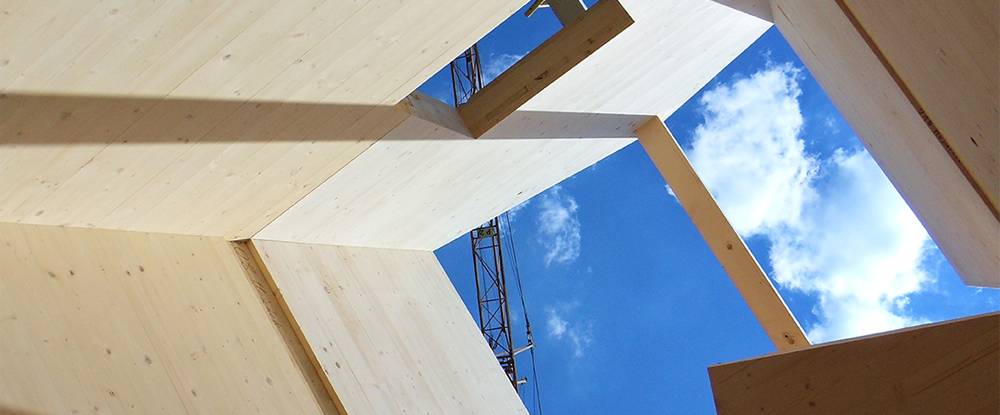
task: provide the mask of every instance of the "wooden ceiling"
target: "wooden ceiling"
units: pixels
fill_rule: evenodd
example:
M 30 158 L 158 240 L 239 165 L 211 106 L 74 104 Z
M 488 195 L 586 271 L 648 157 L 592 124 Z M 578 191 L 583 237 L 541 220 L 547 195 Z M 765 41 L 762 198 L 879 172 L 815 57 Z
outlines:
M 542 93 L 527 111 L 519 111 L 480 141 L 470 140 L 450 108 L 414 120 L 408 95 L 428 77 L 519 8 L 521 1 L 483 1 L 458 7 L 436 0 L 397 2 L 298 1 L 102 2 L 96 0 L 49 3 L 16 1 L 0 5 L 0 151 L 0 221 L 217 236 L 233 239 L 250 238 L 288 209 L 284 223 L 299 223 L 300 231 L 269 229 L 264 235 L 287 240 L 292 238 L 432 249 L 487 218 L 513 206 L 630 142 L 640 114 L 663 113 L 662 98 L 681 103 L 755 39 L 765 25 L 754 18 L 705 0 L 650 7 L 641 2 L 624 2 L 638 21 L 606 46 L 618 50 L 646 50 L 663 58 L 637 59 L 606 53 L 591 56 Z M 412 241 L 381 231 L 410 214 L 437 221 L 413 221 Z M 360 221 L 354 213 L 374 199 L 398 208 Z M 700 27 L 720 19 L 729 29 L 723 36 L 706 37 Z M 636 95 L 635 71 L 647 71 L 654 87 Z M 441 187 L 460 178 L 469 182 L 442 195 L 411 190 Z M 338 199 L 338 209 L 303 215 Z M 679 28 L 663 22 L 695 19 Z M 648 49 L 649 39 L 658 39 L 659 48 Z M 321 193 L 306 197 L 328 179 Z M 652 68 L 634 63 L 663 61 Z
M 387 0 L 352 1 L 342 0 L 212 0 L 193 2 L 164 1 L 160 2 L 77 0 L 48 1 L 8 1 L 0 6 L 0 91 L 39 94 L 204 98 L 243 101 L 319 102 L 345 104 L 395 104 L 461 52 L 521 7 L 521 0 L 473 0 L 458 8 L 440 0 L 410 0 L 403 2 Z
M 668 1 L 622 0 L 622 4 L 636 22 L 521 107 L 526 110 L 656 115 L 663 120 L 680 107 L 771 26 L 771 23 L 711 1 Z
M 60 2 L 8 2 L 0 6 L 0 132 L 0 221 L 209 235 L 247 239 L 407 117 L 394 105 L 454 57 L 518 9 L 520 1 L 480 1 L 465 7 L 449 7 L 441 1 L 278 1 L 110 2 L 73 0 Z
M 516 113 L 484 137 L 473 139 L 463 128 L 454 109 L 423 94 L 414 94 L 407 105 L 413 111 L 409 117 L 329 179 L 262 230 L 255 238 L 325 244 L 406 249 L 434 250 L 480 224 L 522 202 L 634 141 L 636 127 L 649 117 L 587 114 Z

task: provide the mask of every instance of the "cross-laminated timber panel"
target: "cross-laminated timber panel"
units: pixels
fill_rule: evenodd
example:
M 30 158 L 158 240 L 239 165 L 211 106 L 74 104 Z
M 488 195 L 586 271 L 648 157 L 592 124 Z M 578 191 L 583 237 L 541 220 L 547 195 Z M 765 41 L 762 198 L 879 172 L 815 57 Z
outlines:
M 254 238 L 340 245 L 426 250 L 436 249 L 478 225 L 513 207 L 634 141 L 634 128 L 647 117 L 626 115 L 516 112 L 480 139 L 472 139 L 453 108 L 422 94 L 414 94 L 404 103 L 411 115 L 371 147 L 264 228 Z
M 992 415 L 1000 412 L 1000 314 L 990 314 L 819 345 L 812 348 L 713 366 L 708 369 L 719 415 L 744 414 L 748 412 L 782 415 L 787 414 L 947 414 Z
M 447 0 L 364 0 L 274 0 L 140 1 L 56 0 L 50 1 L 12 0 L 0 3 L 0 91 L 36 94 L 115 95 L 211 99 L 354 104 L 393 105 L 523 5 L 521 0 L 471 0 L 458 5 Z
M 245 103 L 228 101 L 15 95 L 0 95 L 0 221 L 217 236 L 234 239 L 248 238 L 408 117 L 406 111 L 392 106 L 315 104 L 267 102 Z
M 956 2 L 915 1 L 883 2 L 840 0 L 837 5 L 858 32 L 917 112 L 985 199 L 995 208 L 1000 205 L 1000 89 L 1000 6 L 992 0 L 968 0 Z
M 520 7 L 517 1 L 480 1 L 460 8 L 439 0 L 408 1 L 403 4 L 385 1 L 227 1 L 101 2 L 96 0 L 41 2 L 21 1 L 0 3 L 0 123 L 0 221 L 222 236 L 231 239 L 248 238 L 405 118 L 393 106 L 446 63 Z
M 586 113 L 632 114 L 656 115 L 664 119 L 680 107 L 770 27 L 771 23 L 708 0 L 675 0 L 669 1 L 621 0 L 622 5 L 635 22 L 522 106 L 520 110 Z
M 998 122 L 998 41 L 996 3 L 991 1 L 891 3 L 887 2 L 817 1 L 771 0 L 772 12 L 777 25 L 929 232 L 946 257 L 967 284 L 1000 287 L 1000 221 L 997 214 L 1000 126 Z
M 133 413 L 156 414 L 200 413 L 337 414 L 335 406 L 245 245 L 237 245 L 217 238 L 0 223 L 0 413 Z
M 432 252 L 320 245 L 254 240 L 252 244 L 275 289 L 295 323 L 315 362 L 324 374 L 339 404 L 347 414 L 387 414 L 420 413 L 445 414 L 528 414 L 524 406 L 500 368 L 478 329 Z

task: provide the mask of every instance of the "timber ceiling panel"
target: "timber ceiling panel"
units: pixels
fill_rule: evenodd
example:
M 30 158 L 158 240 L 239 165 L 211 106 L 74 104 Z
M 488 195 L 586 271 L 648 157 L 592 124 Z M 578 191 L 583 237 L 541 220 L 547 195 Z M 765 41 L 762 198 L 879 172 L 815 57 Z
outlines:
M 0 108 L 0 221 L 223 236 L 236 239 L 249 237 L 407 117 L 393 106 L 441 67 L 515 11 L 522 1 L 476 1 L 457 6 L 442 0 L 388 1 L 254 0 L 168 1 L 160 2 L 75 0 L 50 2 L 10 1 L 0 5 Z
M 683 104 L 762 34 L 771 23 L 708 0 L 649 1 L 645 0 L 622 0 L 623 5 L 636 22 L 599 49 L 524 105 L 521 110 L 657 115 L 663 120 Z
M 522 6 L 521 0 L 451 2 L 442 0 L 370 1 L 325 0 L 250 0 L 164 1 L 159 2 L 79 0 L 44 1 L 20 0 L 0 4 L 0 87 L 0 91 L 27 93 L 200 98 L 365 104 L 395 104 L 448 62 Z
M 390 107 L 265 103 L 244 104 L 226 101 L 204 101 L 15 96 L 0 97 L 0 112 L 7 116 L 0 123 L 0 212 L 0 221 L 221 236 L 234 239 L 249 237 L 364 150 L 406 117 L 406 112 Z
M 517 112 L 481 139 L 472 139 L 457 120 L 457 113 L 447 105 L 426 96 L 414 95 L 417 115 L 412 115 L 336 174 L 266 227 L 254 238 L 315 243 L 406 249 L 434 250 L 483 222 L 511 208 L 634 141 L 634 128 L 649 117 L 592 114 Z

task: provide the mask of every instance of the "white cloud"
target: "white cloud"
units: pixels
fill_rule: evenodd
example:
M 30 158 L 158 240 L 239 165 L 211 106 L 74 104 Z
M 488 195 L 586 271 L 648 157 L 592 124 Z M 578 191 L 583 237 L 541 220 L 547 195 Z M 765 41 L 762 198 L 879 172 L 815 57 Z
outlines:
M 921 322 L 907 311 L 908 295 L 920 291 L 931 278 L 921 266 L 929 241 L 927 233 L 867 153 L 838 151 L 823 163 L 806 153 L 801 136 L 803 119 L 799 103 L 798 70 L 788 64 L 771 67 L 709 91 L 702 96 L 706 122 L 696 129 L 693 146 L 689 153 L 692 162 L 741 236 L 763 235 L 772 242 L 769 257 L 777 284 L 816 296 L 818 304 L 813 311 L 819 322 L 807 331 L 813 341 L 825 341 L 899 328 Z
M 836 133 L 840 131 L 840 127 L 838 121 L 832 116 L 829 115 L 824 118 L 823 123 L 825 127 L 828 131 L 832 133 Z
M 574 358 L 580 358 L 584 356 L 587 349 L 593 341 L 593 333 L 592 324 L 572 323 L 566 320 L 556 308 L 550 307 L 546 309 L 547 315 L 547 332 L 549 336 L 559 340 L 564 340 L 568 342 L 573 352 Z M 564 313 L 572 310 L 577 305 L 564 305 L 559 305 L 559 309 Z
M 823 185 L 818 200 L 805 208 L 804 226 L 794 231 L 774 234 L 771 258 L 775 280 L 780 284 L 803 291 L 817 293 L 820 303 L 816 312 L 824 323 L 809 330 L 810 338 L 822 341 L 884 331 L 920 323 L 920 319 L 908 315 L 906 308 L 909 295 L 921 290 L 931 278 L 922 267 L 929 240 L 927 233 L 869 155 L 863 151 L 850 153 L 839 150 L 823 168 L 829 170 L 828 182 Z
M 577 213 L 578 205 L 575 199 L 563 192 L 561 186 L 556 186 L 539 196 L 538 203 L 539 214 L 537 219 L 538 231 L 538 242 L 545 247 L 544 262 L 546 266 L 553 264 L 565 264 L 575 260 L 579 256 L 581 248 L 581 239 L 580 224 Z
M 557 314 L 552 308 L 547 310 L 548 314 L 548 320 L 547 318 L 548 327 L 548 331 L 549 335 L 557 338 L 561 338 L 566 332 L 568 323 Z
M 785 226 L 797 226 L 803 204 L 813 196 L 809 184 L 816 171 L 816 161 L 805 153 L 804 144 L 798 136 L 804 122 L 796 99 L 801 93 L 797 81 L 800 71 L 788 64 L 755 73 L 747 78 L 742 78 L 729 85 L 721 85 L 704 93 L 701 99 L 706 121 L 695 129 L 693 147 L 689 152 L 690 159 L 704 182 L 710 188 L 735 228 L 741 235 L 750 236 Z
M 670 196 L 676 200 L 677 200 L 677 196 L 669 185 L 670 184 L 665 184 L 664 186 L 667 192 Z
M 484 84 L 490 82 L 525 56 L 524 54 L 490 54 L 487 59 L 483 59 L 483 78 Z

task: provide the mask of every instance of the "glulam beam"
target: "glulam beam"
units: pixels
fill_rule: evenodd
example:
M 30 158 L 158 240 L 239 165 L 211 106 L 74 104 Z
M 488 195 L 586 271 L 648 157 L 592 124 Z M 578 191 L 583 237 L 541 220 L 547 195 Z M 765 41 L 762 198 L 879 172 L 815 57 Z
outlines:
M 603 0 L 540 45 L 474 95 L 458 111 L 474 138 L 481 136 L 516 110 L 547 86 L 566 73 L 624 30 L 634 22 L 622 5 L 616 0 Z
M 801 328 L 752 254 L 726 217 L 709 191 L 700 179 L 673 136 L 659 118 L 652 117 L 636 130 L 639 141 L 718 260 L 775 346 L 780 351 L 799 349 L 810 345 Z

